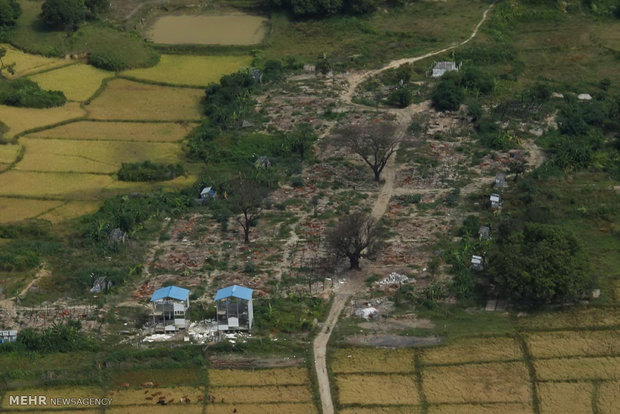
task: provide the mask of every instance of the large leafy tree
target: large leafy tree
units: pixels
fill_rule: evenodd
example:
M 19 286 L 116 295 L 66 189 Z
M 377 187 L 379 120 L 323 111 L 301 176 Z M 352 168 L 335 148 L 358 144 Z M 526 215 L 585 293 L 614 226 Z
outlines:
M 540 305 L 578 300 L 588 289 L 591 281 L 588 271 L 589 267 L 588 258 L 576 237 L 558 226 L 528 223 L 522 230 L 513 231 L 500 237 L 489 253 L 489 271 L 496 285 L 505 296 L 520 304 L 533 305 Z
M 345 258 L 349 259 L 350 269 L 355 270 L 360 270 L 360 259 L 365 258 L 372 259 L 380 247 L 382 233 L 381 228 L 376 220 L 362 213 L 355 213 L 343 217 L 336 226 L 327 235 L 326 240 L 329 247 L 334 256 L 338 258 Z
M 15 24 L 16 20 L 20 17 L 21 13 L 21 8 L 19 4 L 16 0 L 0 0 L 0 26 L 9 26 Z
M 46 0 L 42 7 L 41 18 L 45 24 L 51 27 L 64 27 L 77 25 L 86 19 L 87 9 L 84 0 Z

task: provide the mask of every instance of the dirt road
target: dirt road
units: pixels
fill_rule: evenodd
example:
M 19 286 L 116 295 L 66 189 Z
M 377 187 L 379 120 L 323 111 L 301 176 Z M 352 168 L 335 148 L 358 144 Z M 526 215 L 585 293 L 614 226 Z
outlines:
M 341 313 L 350 297 L 360 286 L 362 277 L 352 279 L 349 283 L 342 286 L 336 293 L 327 318 L 321 330 L 314 340 L 313 348 L 315 367 L 321 400 L 322 414 L 334 414 L 334 409 L 326 361 L 326 354 L 327 346 L 331 333 L 337 322 Z M 468 43 L 476 36 L 480 27 L 486 19 L 489 11 L 494 7 L 494 3 L 485 10 L 481 19 L 476 25 L 471 35 L 466 40 L 443 49 L 435 51 L 416 57 L 395 60 L 378 69 L 361 73 L 350 74 L 347 78 L 349 86 L 342 95 L 342 99 L 347 103 L 351 103 L 352 98 L 358 85 L 368 78 L 388 69 L 395 68 L 403 64 L 412 63 L 436 55 L 440 54 Z M 393 186 L 395 181 L 396 169 L 395 162 L 396 151 L 382 172 L 384 183 L 374 204 L 371 215 L 375 220 L 379 220 L 385 212 L 394 191 Z M 398 126 L 398 134 L 403 135 L 408 127 L 414 108 L 410 107 L 402 110 L 395 110 L 389 111 L 396 115 Z

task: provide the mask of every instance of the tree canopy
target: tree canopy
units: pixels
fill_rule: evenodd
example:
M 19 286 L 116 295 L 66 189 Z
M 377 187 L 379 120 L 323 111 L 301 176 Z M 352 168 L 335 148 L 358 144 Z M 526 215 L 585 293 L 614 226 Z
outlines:
M 84 0 L 46 0 L 42 6 L 41 18 L 45 24 L 51 27 L 56 27 L 73 26 L 82 22 L 86 19 L 87 9 Z
M 588 259 L 581 245 L 575 236 L 558 226 L 528 223 L 520 230 L 501 235 L 497 243 L 492 246 L 489 257 L 489 272 L 500 291 L 507 297 L 520 304 L 533 305 L 540 305 L 578 300 L 590 286 L 589 266 Z
M 22 11 L 19 3 L 15 0 L 0 0 L 0 26 L 7 26 L 14 25 L 16 21 L 20 16 Z

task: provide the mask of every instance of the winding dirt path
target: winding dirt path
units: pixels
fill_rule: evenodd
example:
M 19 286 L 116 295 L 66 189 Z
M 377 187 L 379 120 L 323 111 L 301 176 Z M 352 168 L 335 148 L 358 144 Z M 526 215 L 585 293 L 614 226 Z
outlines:
M 321 330 L 314 340 L 313 347 L 314 361 L 321 401 L 322 414 L 334 414 L 334 409 L 326 360 L 327 346 L 331 333 L 337 322 L 348 300 L 357 290 L 361 284 L 362 278 L 351 278 L 349 283 L 342 285 L 336 293 L 328 315 Z M 350 74 L 347 79 L 349 86 L 341 96 L 346 103 L 350 104 L 355 91 L 358 85 L 370 77 L 389 69 L 398 67 L 403 64 L 412 63 L 436 55 L 440 54 L 466 44 L 476 36 L 480 27 L 486 19 L 489 12 L 495 4 L 491 4 L 484 12 L 482 18 L 476 25 L 472 33 L 466 40 L 448 47 L 416 57 L 394 60 L 381 68 L 361 73 Z M 394 183 L 396 179 L 396 150 L 382 172 L 384 183 L 374 204 L 371 215 L 375 220 L 379 220 L 384 214 L 394 191 Z M 414 105 L 400 110 L 391 110 L 390 112 L 396 115 L 398 126 L 397 134 L 403 136 L 409 124 L 413 113 L 417 112 L 422 109 Z

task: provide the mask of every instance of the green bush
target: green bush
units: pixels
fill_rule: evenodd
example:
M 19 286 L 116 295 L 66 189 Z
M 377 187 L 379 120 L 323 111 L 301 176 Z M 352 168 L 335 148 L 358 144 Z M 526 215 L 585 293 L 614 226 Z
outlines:
M 41 332 L 36 331 L 32 328 L 28 328 L 21 330 L 18 336 L 18 343 L 29 351 L 48 353 L 55 352 L 68 352 L 84 350 L 92 351 L 97 349 L 97 345 L 94 339 L 81 331 L 81 325 L 79 321 L 70 320 L 66 323 L 56 324 L 49 328 Z
M 400 108 L 404 108 L 410 105 L 413 101 L 413 95 L 410 89 L 406 88 L 400 88 L 392 92 L 391 92 L 387 98 L 387 103 L 390 105 L 395 106 Z
M 460 86 L 458 73 L 451 72 L 442 76 L 431 96 L 433 107 L 439 111 L 453 111 L 458 109 L 460 105 L 464 100 L 465 94 L 462 87 Z
M 47 108 L 61 106 L 66 103 L 66 98 L 63 92 L 59 91 L 47 91 L 42 89 L 34 82 L 28 79 L 21 78 L 16 80 L 0 79 L 0 102 L 6 105 L 19 107 L 42 108 Z
M 123 70 L 127 68 L 126 64 L 122 59 L 115 55 L 104 52 L 97 51 L 91 53 L 88 57 L 88 63 L 98 68 L 110 71 L 118 72 Z
M 14 25 L 17 20 L 21 15 L 22 11 L 19 3 L 15 0 L 0 0 L 0 26 L 10 26 Z
M 84 0 L 46 0 L 43 4 L 41 10 L 41 17 L 43 22 L 50 27 L 61 28 L 65 26 L 74 26 L 84 21 L 86 18 L 87 9 Z
M 175 179 L 177 177 L 184 174 L 184 170 L 181 164 L 158 164 L 147 160 L 142 163 L 123 163 L 118 173 L 118 179 L 121 181 L 130 181 L 134 182 L 139 181 L 163 181 Z

